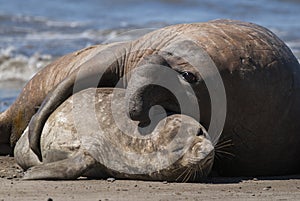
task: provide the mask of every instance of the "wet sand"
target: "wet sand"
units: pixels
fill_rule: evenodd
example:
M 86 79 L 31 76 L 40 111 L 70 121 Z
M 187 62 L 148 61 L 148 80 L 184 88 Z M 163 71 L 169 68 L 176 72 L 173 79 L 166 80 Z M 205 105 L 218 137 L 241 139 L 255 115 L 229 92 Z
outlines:
M 103 201 L 116 200 L 168 200 L 172 201 L 183 200 L 220 200 L 224 201 L 239 200 L 274 200 L 283 201 L 300 200 L 300 175 L 296 175 L 281 177 L 257 178 L 212 178 L 206 183 L 181 183 L 153 182 L 117 180 L 89 180 L 85 178 L 81 178 L 73 181 L 22 181 L 22 170 L 15 163 L 12 157 L 2 157 L 0 159 L 0 201 L 15 200 L 39 200 L 52 201 L 85 200 Z

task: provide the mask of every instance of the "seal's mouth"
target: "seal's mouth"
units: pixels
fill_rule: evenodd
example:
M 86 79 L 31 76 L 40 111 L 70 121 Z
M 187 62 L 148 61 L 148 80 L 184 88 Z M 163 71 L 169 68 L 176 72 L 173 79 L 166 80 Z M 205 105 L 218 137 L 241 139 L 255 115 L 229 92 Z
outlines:
M 182 168 L 178 175 L 179 175 L 176 179 L 177 182 L 200 182 L 205 181 L 205 180 L 210 173 L 211 172 L 214 160 L 214 151 L 212 151 L 203 159 L 195 163 L 195 160 L 194 162 L 187 165 Z
M 211 172 L 214 161 L 215 151 L 211 141 L 203 135 L 199 136 L 195 136 L 193 140 L 188 148 L 184 153 L 182 157 L 176 162 L 180 168 L 178 172 L 176 172 L 176 182 L 200 182 L 205 181 L 207 177 Z

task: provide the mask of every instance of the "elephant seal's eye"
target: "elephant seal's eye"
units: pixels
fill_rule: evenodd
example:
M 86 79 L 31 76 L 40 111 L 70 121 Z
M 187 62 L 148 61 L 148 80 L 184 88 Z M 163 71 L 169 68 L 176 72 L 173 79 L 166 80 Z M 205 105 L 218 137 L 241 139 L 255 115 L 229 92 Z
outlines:
M 204 133 L 202 129 L 199 129 L 198 134 L 197 132 L 197 136 L 204 136 Z
M 185 81 L 190 82 L 188 83 L 193 83 L 197 82 L 197 78 L 196 77 L 193 73 L 189 72 L 183 72 L 181 75 Z

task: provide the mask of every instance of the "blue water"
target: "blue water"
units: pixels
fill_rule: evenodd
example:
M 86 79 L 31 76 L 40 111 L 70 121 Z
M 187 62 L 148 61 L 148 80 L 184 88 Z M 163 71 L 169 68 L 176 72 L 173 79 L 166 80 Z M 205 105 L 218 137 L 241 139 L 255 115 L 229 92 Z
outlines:
M 0 47 L 4 48 L 10 44 L 26 55 L 31 55 L 36 51 L 53 55 L 61 55 L 87 45 L 101 42 L 106 39 L 101 30 L 110 30 L 124 28 L 161 27 L 170 24 L 204 21 L 219 18 L 230 18 L 254 22 L 270 28 L 279 33 L 284 40 L 289 41 L 299 40 L 300 36 L 300 1 L 274 0 L 254 0 L 250 1 L 232 0 L 225 1 L 221 0 L 211 1 L 213 0 L 156 0 L 150 1 L 128 0 L 53 0 L 49 1 L 35 0 L 0 0 Z M 67 40 L 64 44 L 59 40 Z
M 250 1 L 234 0 L 154 0 L 150 1 L 130 0 L 0 0 L 0 111 L 5 109 L 14 99 L 21 87 L 36 71 L 55 58 L 62 55 L 85 47 L 94 44 L 101 43 L 125 31 L 143 28 L 157 28 L 172 24 L 207 21 L 218 18 L 228 18 L 253 22 L 269 28 L 287 43 L 297 57 L 300 58 L 300 0 L 254 0 Z M 23 83 L 16 87 L 14 80 Z M 134 34 L 128 37 L 135 38 Z

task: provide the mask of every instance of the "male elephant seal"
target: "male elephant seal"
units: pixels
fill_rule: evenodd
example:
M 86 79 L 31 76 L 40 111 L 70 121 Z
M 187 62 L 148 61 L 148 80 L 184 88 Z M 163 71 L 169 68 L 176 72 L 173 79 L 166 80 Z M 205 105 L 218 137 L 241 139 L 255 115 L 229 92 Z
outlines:
M 251 175 L 249 176 L 288 174 L 299 172 L 300 168 L 300 161 L 297 156 L 300 151 L 299 122 L 299 63 L 290 50 L 281 40 L 268 30 L 260 26 L 250 23 L 228 20 L 218 20 L 205 23 L 182 24 L 170 26 L 150 33 L 136 40 L 123 43 L 113 44 L 97 47 L 81 52 L 79 56 L 70 55 L 45 68 L 28 83 L 14 105 L 0 116 L 1 138 L 1 143 L 8 143 L 10 136 L 13 143 L 17 140 L 39 105 L 43 103 L 29 125 L 29 135 L 30 145 L 35 152 L 39 154 L 39 138 L 45 122 L 51 113 L 74 92 L 90 87 L 114 87 L 122 77 L 122 83 L 118 87 L 126 87 L 128 92 L 126 99 L 129 105 L 128 116 L 137 121 L 148 122 L 147 112 L 154 105 L 161 105 L 168 111 L 181 112 L 176 97 L 172 96 L 169 91 L 150 84 L 155 79 L 152 75 L 155 71 L 148 70 L 134 74 L 135 80 L 131 79 L 131 71 L 141 65 L 141 61 L 158 60 L 158 65 L 165 66 L 176 71 L 179 76 L 176 85 L 179 92 L 186 91 L 187 84 L 193 88 L 201 113 L 201 122 L 207 129 L 210 125 L 218 123 L 209 119 L 217 112 L 211 107 L 209 94 L 213 91 L 208 91 L 204 80 L 213 80 L 217 75 L 221 75 L 226 92 L 227 106 L 226 120 L 220 139 L 221 143 L 231 139 L 231 147 L 219 146 L 223 148 L 222 153 L 228 153 L 215 162 L 215 168 L 221 175 Z M 206 62 L 201 63 L 203 68 L 199 73 L 187 60 L 188 56 L 199 58 L 197 47 L 207 53 L 218 69 L 219 73 L 210 72 Z M 184 52 L 185 56 L 181 57 L 172 53 L 190 49 Z M 145 80 L 150 86 L 144 86 L 140 89 L 141 80 Z M 33 93 L 37 98 L 29 98 Z M 127 84 L 130 78 L 131 84 Z
M 15 146 L 15 158 L 18 164 L 24 169 L 30 168 L 25 174 L 25 179 L 75 179 L 80 176 L 96 177 L 105 178 L 109 177 L 132 179 L 177 181 L 201 181 L 210 171 L 213 163 L 214 149 L 206 131 L 197 121 L 188 116 L 175 114 L 162 119 L 153 130 L 146 133 L 139 132 L 137 122 L 133 122 L 125 115 L 124 90 L 116 88 L 113 94 L 113 88 L 100 88 L 96 89 L 90 88 L 73 95 L 57 108 L 49 117 L 44 127 L 41 138 L 41 148 L 43 159 L 42 164 L 37 158 L 35 154 L 29 149 L 27 129 Z M 123 131 L 119 129 L 114 117 L 125 126 Z M 113 106 L 117 110 L 111 110 Z

